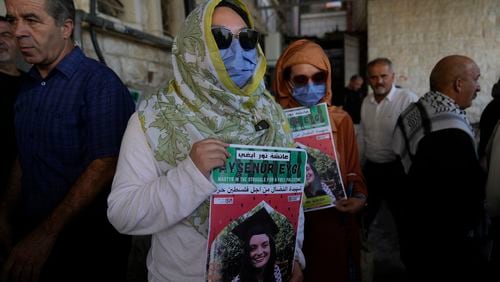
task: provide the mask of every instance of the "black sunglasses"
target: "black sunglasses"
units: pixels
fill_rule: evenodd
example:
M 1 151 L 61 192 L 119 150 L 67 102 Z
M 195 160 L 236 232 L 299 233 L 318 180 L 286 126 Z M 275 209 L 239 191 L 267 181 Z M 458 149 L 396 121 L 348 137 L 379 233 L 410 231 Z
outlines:
M 317 72 L 310 77 L 305 75 L 297 75 L 291 78 L 295 86 L 303 86 L 308 84 L 309 80 L 313 80 L 311 81 L 316 84 L 323 83 L 325 82 L 327 77 L 325 72 Z
M 233 37 L 239 39 L 240 44 L 242 48 L 248 50 L 253 49 L 256 47 L 259 37 L 259 33 L 255 30 L 248 28 L 243 28 L 239 30 L 235 35 L 228 29 L 224 27 L 219 26 L 215 26 L 211 28 L 215 40 L 219 49 L 228 49 L 232 42 Z

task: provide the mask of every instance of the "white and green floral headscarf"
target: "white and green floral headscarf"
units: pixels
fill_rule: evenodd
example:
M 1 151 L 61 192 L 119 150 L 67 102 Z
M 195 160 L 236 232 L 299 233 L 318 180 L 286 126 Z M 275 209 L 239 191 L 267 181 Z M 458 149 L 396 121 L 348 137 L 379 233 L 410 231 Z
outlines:
M 234 84 L 227 72 L 211 31 L 212 13 L 221 0 L 212 0 L 205 3 L 196 9 L 189 15 L 174 42 L 172 59 L 175 79 L 169 82 L 168 86 L 147 98 L 139 105 L 138 112 L 144 130 L 155 155 L 156 160 L 174 166 L 188 156 L 191 146 L 195 141 L 210 137 L 216 138 L 228 143 L 276 146 L 291 146 L 292 142 L 287 121 L 280 107 L 265 88 L 263 78 L 266 67 L 266 61 L 261 50 L 258 46 L 258 63 L 251 80 L 241 89 Z M 270 126 L 267 130 L 256 131 L 253 125 L 264 119 Z M 236 0 L 231 2 L 244 10 L 250 18 L 247 8 L 242 1 Z

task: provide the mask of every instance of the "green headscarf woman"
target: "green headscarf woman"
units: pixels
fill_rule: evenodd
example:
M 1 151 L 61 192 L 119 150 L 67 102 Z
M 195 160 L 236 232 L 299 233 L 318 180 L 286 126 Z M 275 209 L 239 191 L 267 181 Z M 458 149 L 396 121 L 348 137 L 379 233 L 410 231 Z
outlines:
M 228 155 L 226 148 L 229 143 L 288 147 L 293 144 L 284 114 L 265 88 L 263 78 L 266 66 L 266 60 L 257 42 L 257 38 L 248 11 L 242 1 L 226 1 L 215 0 L 204 3 L 189 15 L 175 40 L 172 52 L 174 79 L 164 88 L 144 99 L 131 119 L 123 139 L 119 159 L 111 193 L 108 199 L 108 218 L 120 233 L 139 235 L 152 234 L 152 243 L 147 262 L 150 281 L 201 281 L 205 278 L 208 225 L 208 199 L 216 189 L 208 178 L 212 169 L 223 165 Z M 298 261 L 302 258 L 299 247 Z
M 255 66 L 249 81 L 240 88 L 231 78 L 221 56 L 222 51 L 218 48 L 212 32 L 212 25 L 221 26 L 215 23 L 231 21 L 233 17 L 227 16 L 233 14 L 236 22 L 233 26 L 246 25 L 245 21 L 231 8 L 226 6 L 217 8 L 222 16 L 212 15 L 219 1 L 210 1 L 191 13 L 186 20 L 185 25 L 176 38 L 172 52 L 172 57 L 175 79 L 170 82 L 167 88 L 146 99 L 138 108 L 139 115 L 141 122 L 157 161 L 173 166 L 186 158 L 194 142 L 207 138 L 214 138 L 229 143 L 276 146 L 289 146 L 292 138 L 284 131 L 285 119 L 279 107 L 265 88 L 263 80 L 266 66 L 266 60 L 258 44 L 251 51 L 255 52 L 254 62 Z M 247 14 L 246 9 L 241 2 L 235 0 L 234 4 Z M 266 130 L 257 130 L 256 125 L 260 123 L 269 126 Z M 232 40 L 232 45 L 238 45 L 238 40 Z M 239 69 L 235 72 L 243 72 L 248 70 Z

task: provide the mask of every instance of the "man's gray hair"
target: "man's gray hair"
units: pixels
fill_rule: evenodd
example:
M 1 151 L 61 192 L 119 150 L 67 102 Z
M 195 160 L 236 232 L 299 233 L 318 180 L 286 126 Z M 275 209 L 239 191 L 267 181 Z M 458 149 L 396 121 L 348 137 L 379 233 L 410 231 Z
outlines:
M 391 60 L 387 58 L 381 57 L 379 58 L 377 58 L 371 61 L 367 64 L 367 68 L 368 70 L 375 65 L 381 64 L 383 65 L 387 65 L 392 72 L 393 70 L 393 65 Z
M 67 19 L 71 19 L 74 23 L 75 17 L 75 8 L 73 0 L 46 0 L 46 5 L 47 13 L 55 19 L 57 25 L 62 25 Z

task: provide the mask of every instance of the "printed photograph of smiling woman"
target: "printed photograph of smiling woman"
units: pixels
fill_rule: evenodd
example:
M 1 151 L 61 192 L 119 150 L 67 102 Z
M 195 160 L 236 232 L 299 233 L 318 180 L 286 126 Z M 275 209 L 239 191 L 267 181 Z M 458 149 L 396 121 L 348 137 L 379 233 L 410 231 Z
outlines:
M 286 216 L 276 211 L 264 201 L 247 213 L 235 220 L 222 231 L 211 247 L 213 252 L 218 258 L 219 266 L 218 275 L 209 276 L 208 281 L 229 281 L 233 282 L 246 281 L 288 281 L 291 273 L 296 235 L 292 225 Z
M 306 181 L 304 191 L 306 197 L 309 198 L 321 196 L 327 196 L 327 203 L 335 203 L 335 197 L 329 186 L 322 180 L 314 165 L 315 157 L 309 156 L 307 161 L 306 168 Z
M 281 281 L 281 275 L 280 268 L 275 264 L 276 260 L 276 250 L 275 237 L 278 232 L 278 227 L 264 207 L 246 219 L 231 231 L 238 237 L 242 244 L 242 253 L 240 261 L 240 269 L 239 274 L 231 281 Z

